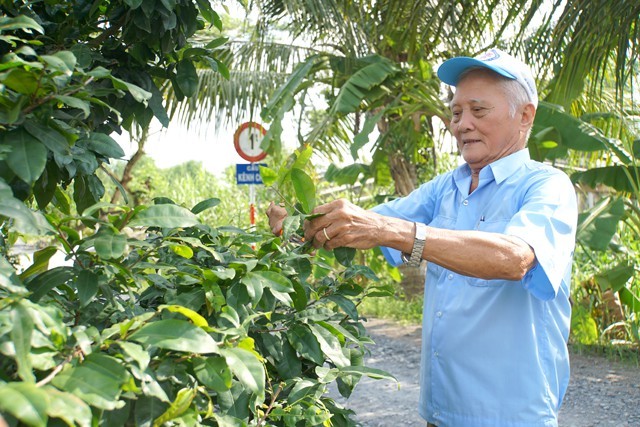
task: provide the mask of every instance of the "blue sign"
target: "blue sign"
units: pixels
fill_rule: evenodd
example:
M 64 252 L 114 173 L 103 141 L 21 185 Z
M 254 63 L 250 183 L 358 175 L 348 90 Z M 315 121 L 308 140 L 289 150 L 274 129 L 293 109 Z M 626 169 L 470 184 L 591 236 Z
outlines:
M 248 164 L 236 164 L 236 181 L 238 185 L 245 184 L 263 184 L 259 171 L 259 166 L 268 166 L 265 164 L 252 163 Z

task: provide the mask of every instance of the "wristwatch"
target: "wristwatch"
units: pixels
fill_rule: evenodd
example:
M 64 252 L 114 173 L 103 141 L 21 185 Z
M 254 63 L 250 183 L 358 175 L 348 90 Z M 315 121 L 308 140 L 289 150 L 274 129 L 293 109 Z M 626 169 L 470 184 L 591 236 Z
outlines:
M 415 231 L 414 242 L 412 250 L 410 257 L 403 253 L 401 257 L 407 266 L 418 267 L 422 261 L 422 257 L 423 251 L 425 244 L 427 232 L 427 228 L 425 224 L 415 222 Z

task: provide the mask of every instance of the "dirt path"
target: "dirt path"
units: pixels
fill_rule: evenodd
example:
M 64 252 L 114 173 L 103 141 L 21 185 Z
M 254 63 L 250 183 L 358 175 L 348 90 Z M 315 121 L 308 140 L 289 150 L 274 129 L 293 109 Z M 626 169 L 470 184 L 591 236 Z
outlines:
M 400 325 L 387 320 L 371 319 L 366 323 L 367 329 L 376 343 L 371 349 L 371 354 L 367 359 L 367 366 L 383 369 L 395 376 L 399 380 L 400 390 L 393 382 L 364 379 L 358 385 L 349 400 L 339 399 L 341 403 L 358 413 L 357 419 L 362 427 L 393 427 L 426 426 L 417 413 L 419 387 L 418 383 L 420 352 L 420 327 Z M 623 363 L 610 358 L 572 353 L 571 357 L 572 369 L 570 385 L 559 415 L 559 427 L 640 427 L 640 367 L 631 362 Z

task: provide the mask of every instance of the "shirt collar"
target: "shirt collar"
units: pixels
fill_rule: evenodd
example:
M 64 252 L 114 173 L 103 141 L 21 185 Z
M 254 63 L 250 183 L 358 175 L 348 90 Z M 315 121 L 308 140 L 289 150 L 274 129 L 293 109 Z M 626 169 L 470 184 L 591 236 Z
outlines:
M 497 184 L 499 184 L 515 173 L 523 164 L 530 160 L 529 150 L 525 146 L 525 148 L 495 161 L 491 163 L 481 170 L 480 175 L 480 179 L 486 179 L 493 176 Z M 471 172 L 470 167 L 465 163 L 457 168 L 454 172 L 454 178 L 456 181 L 470 176 Z

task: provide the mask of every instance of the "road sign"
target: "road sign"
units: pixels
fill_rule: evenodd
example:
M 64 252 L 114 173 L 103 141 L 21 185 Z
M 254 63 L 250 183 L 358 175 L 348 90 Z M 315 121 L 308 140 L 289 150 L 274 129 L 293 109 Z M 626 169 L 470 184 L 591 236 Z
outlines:
M 236 164 L 236 181 L 238 185 L 245 184 L 263 184 L 259 171 L 259 165 L 266 166 L 265 164 L 250 163 L 252 164 Z
M 239 155 L 244 159 L 250 162 L 257 162 L 265 158 L 267 154 L 261 147 L 261 143 L 267 131 L 259 124 L 255 122 L 246 122 L 239 126 L 234 135 L 234 146 Z

